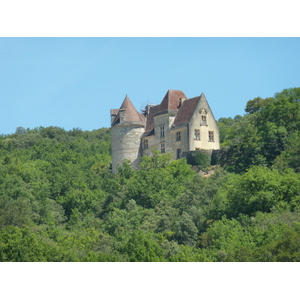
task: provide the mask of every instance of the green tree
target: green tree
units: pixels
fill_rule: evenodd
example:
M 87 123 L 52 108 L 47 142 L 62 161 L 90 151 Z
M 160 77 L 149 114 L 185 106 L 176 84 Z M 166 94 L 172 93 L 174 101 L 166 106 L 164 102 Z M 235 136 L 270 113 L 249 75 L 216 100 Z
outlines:
M 197 238 L 198 230 L 196 226 L 193 221 L 193 218 L 185 212 L 184 212 L 178 221 L 175 223 L 174 228 L 174 233 L 175 231 L 174 237 L 176 241 L 180 244 L 188 245 L 189 246 L 193 246 L 196 242 Z
M 163 249 L 159 245 L 153 238 L 150 233 L 146 233 L 140 230 L 135 230 L 132 235 L 124 247 L 122 251 L 128 258 L 129 261 L 134 262 L 156 262 L 165 260 L 164 255 Z
M 251 114 L 258 112 L 259 111 L 265 106 L 269 103 L 275 100 L 273 99 L 275 98 L 271 98 L 273 97 L 262 99 L 261 97 L 257 97 L 252 100 L 249 100 L 246 105 L 245 112 Z
M 272 170 L 266 167 L 253 166 L 244 175 L 234 175 L 230 176 L 228 181 L 219 189 L 214 199 L 214 208 L 219 215 L 225 214 L 229 217 L 236 217 L 240 214 L 254 215 L 257 211 L 266 212 L 271 212 L 272 208 L 282 206 L 294 209 L 299 205 L 300 193 L 300 183 L 298 175 L 289 170 L 283 173 L 281 173 L 276 170 Z

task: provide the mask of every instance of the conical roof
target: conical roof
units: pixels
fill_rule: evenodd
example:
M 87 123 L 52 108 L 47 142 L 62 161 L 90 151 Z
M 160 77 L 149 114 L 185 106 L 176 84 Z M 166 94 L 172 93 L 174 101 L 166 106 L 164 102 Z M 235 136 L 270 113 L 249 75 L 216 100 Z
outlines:
M 113 124 L 116 124 L 120 118 L 120 111 L 125 111 L 125 119 L 122 121 L 131 122 L 144 122 L 144 120 L 141 115 L 136 109 L 127 95 L 126 96 L 120 108 L 118 113 L 113 122 Z
M 120 110 L 125 110 L 125 121 L 141 121 L 140 115 L 136 109 L 127 95 L 126 96 L 120 108 Z

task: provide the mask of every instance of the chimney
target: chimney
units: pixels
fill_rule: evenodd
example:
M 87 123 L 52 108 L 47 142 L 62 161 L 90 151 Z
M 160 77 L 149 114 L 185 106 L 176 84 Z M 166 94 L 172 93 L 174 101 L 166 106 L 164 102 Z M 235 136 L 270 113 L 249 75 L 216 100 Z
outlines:
M 179 103 L 177 108 L 180 108 L 185 100 L 187 99 L 185 98 L 179 98 Z

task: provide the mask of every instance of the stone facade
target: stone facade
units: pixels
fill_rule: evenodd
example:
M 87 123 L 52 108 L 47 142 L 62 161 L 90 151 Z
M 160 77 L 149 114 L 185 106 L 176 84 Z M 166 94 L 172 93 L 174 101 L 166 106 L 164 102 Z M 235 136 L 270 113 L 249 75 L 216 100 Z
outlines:
M 141 138 L 144 132 L 144 126 L 137 124 L 135 126 L 131 124 L 123 124 L 119 126 L 112 127 L 111 131 L 112 145 L 112 158 L 113 156 L 112 165 L 113 171 L 115 172 L 118 165 L 121 165 L 123 161 L 127 159 L 131 161 L 134 169 L 138 169 L 139 165 L 139 161 L 141 154 Z
M 138 168 L 140 157 L 144 155 L 151 155 L 153 150 L 156 149 L 162 153 L 173 153 L 173 159 L 177 159 L 181 158 L 184 152 L 199 150 L 217 150 L 220 148 L 219 141 L 219 132 L 217 124 L 206 98 L 203 93 L 198 97 L 187 99 L 182 91 L 174 90 L 169 90 L 160 105 L 148 105 L 142 113 L 138 113 L 127 96 L 125 98 L 120 108 L 111 110 L 112 157 L 112 164 L 113 172 L 116 172 L 117 166 L 127 159 L 131 161 L 134 168 Z

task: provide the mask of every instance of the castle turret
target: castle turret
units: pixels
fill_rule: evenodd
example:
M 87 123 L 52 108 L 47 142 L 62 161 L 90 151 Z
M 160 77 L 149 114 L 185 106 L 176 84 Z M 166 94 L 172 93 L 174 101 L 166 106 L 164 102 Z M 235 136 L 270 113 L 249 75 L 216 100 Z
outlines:
M 113 109 L 111 111 L 111 128 L 112 150 L 112 171 L 116 172 L 118 165 L 121 165 L 124 160 L 130 160 L 134 169 L 138 169 L 141 155 L 141 138 L 145 130 L 145 116 L 137 111 L 127 95 L 126 96 L 119 110 Z

